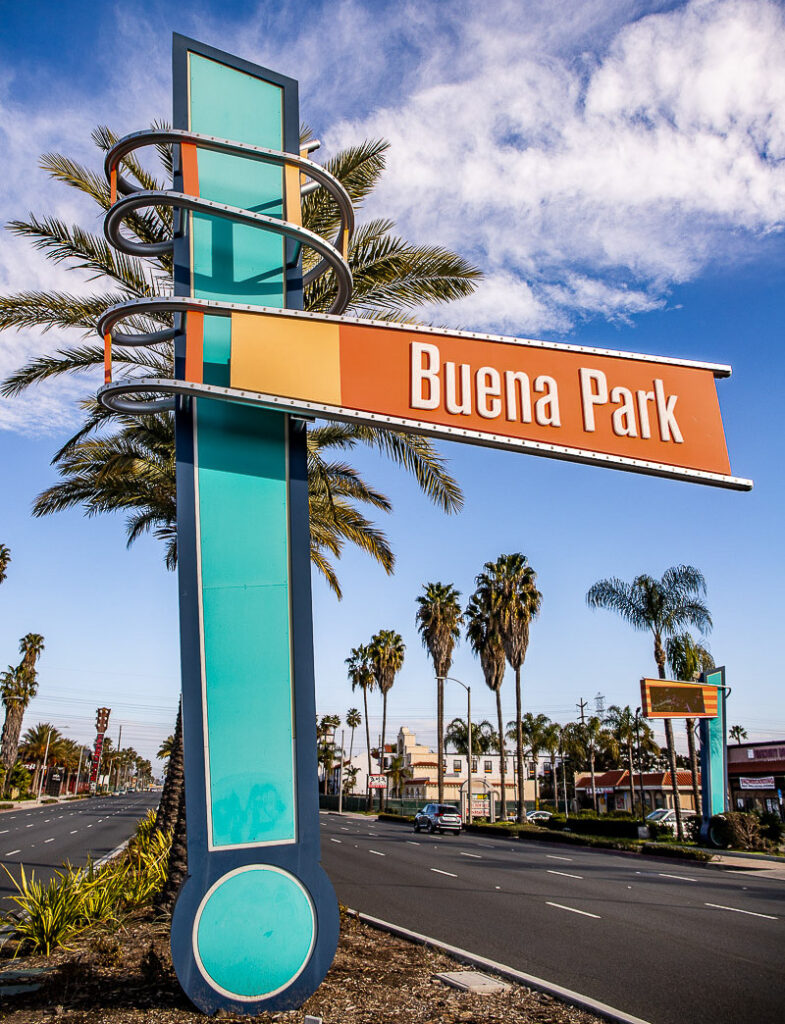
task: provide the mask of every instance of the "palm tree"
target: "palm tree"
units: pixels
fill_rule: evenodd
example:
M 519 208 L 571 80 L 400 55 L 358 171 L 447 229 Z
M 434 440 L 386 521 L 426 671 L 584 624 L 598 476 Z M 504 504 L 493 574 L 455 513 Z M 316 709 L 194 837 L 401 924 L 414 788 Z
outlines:
M 357 776 L 359 772 L 359 768 L 348 763 L 344 767 L 344 788 L 348 795 L 352 793 L 356 785 Z
M 19 747 L 19 752 L 25 761 L 36 761 L 36 767 L 33 785 L 33 789 L 37 792 L 40 774 L 51 763 L 59 760 L 63 738 L 59 730 L 49 723 L 41 723 L 26 730 Z
M 707 607 L 702 599 L 706 592 L 706 583 L 703 574 L 693 566 L 680 565 L 667 569 L 660 580 L 642 573 L 629 583 L 617 578 L 600 580 L 592 586 L 587 594 L 587 603 L 593 608 L 604 608 L 615 611 L 633 628 L 651 633 L 654 641 L 654 656 L 660 678 L 665 679 L 666 653 L 663 642 L 690 626 L 704 633 L 711 629 L 712 621 Z M 684 838 L 678 784 L 675 748 L 671 719 L 664 719 L 678 836 L 681 842 Z
M 168 760 L 172 754 L 174 742 L 174 735 L 170 734 L 165 740 L 163 740 L 157 752 L 156 757 L 161 760 Z
M 390 783 L 393 797 L 402 797 L 402 786 L 404 781 L 412 776 L 410 768 L 406 766 L 403 756 L 397 755 L 391 759 L 391 761 L 386 773 Z
M 11 555 L 10 550 L 5 544 L 0 544 L 0 583 L 4 582 L 6 578 L 8 566 L 11 560 Z
M 521 671 L 528 648 L 530 623 L 538 614 L 541 606 L 542 595 L 536 588 L 536 573 L 528 563 L 527 557 L 520 552 L 509 555 L 500 555 L 496 562 L 485 562 L 484 570 L 476 579 L 477 588 L 488 596 L 484 599 L 492 606 L 507 660 L 515 673 L 516 703 L 516 725 L 515 736 L 517 759 L 518 795 L 517 819 L 519 823 L 525 822 L 523 745 Z
M 522 725 L 523 738 L 528 747 L 534 763 L 535 801 L 535 808 L 539 808 L 538 777 L 538 762 L 539 754 L 545 745 L 545 731 L 551 720 L 543 714 L 534 715 L 532 712 L 528 712 L 523 716 Z M 523 806 L 525 812 L 524 791 L 519 789 L 519 803 Z M 519 779 L 521 774 L 519 766 Z
M 383 704 L 382 729 L 380 743 L 380 764 L 384 772 L 384 762 L 387 710 L 387 696 L 404 661 L 405 646 L 401 635 L 392 630 L 382 629 L 371 638 L 368 650 L 376 684 L 382 694 Z M 380 789 L 380 809 L 383 805 L 384 791 Z
M 502 821 L 507 819 L 506 773 L 506 759 L 504 741 L 504 722 L 501 703 L 501 687 L 503 682 L 505 667 L 505 655 L 503 643 L 497 628 L 497 622 L 487 592 L 478 590 L 472 597 L 465 611 L 467 637 L 474 653 L 479 656 L 486 684 L 496 695 L 498 732 L 497 737 L 500 760 L 501 808 Z
M 350 738 L 349 763 L 351 764 L 353 753 L 353 741 L 355 729 L 359 727 L 362 723 L 362 716 L 357 708 L 351 708 L 347 713 L 345 721 L 350 730 Z
M 472 756 L 478 756 L 488 753 L 494 746 L 496 742 L 496 734 L 491 723 L 486 720 L 476 723 L 472 722 Z M 456 753 L 469 756 L 468 728 L 467 721 L 457 716 L 447 725 L 445 733 L 445 744 L 452 746 Z
M 107 412 L 91 396 L 82 403 L 87 416 L 82 427 L 53 457 L 62 480 L 38 496 L 33 512 L 39 516 L 81 504 L 87 515 L 118 510 L 126 512 L 128 544 L 150 530 L 165 543 L 166 566 L 173 568 L 176 557 L 176 519 L 173 422 L 169 414 L 138 418 Z M 330 556 L 339 557 L 345 542 L 358 545 L 390 572 L 394 561 L 385 537 L 358 511 L 357 502 L 385 511 L 392 509 L 389 500 L 366 484 L 350 466 L 323 457 L 328 448 L 375 447 L 413 474 L 423 492 L 446 512 L 458 511 L 463 495 L 429 440 L 418 436 L 362 426 L 333 424 L 312 428 L 309 446 L 309 490 L 312 562 L 340 596 L 340 589 Z M 11 327 L 89 333 L 106 307 L 129 298 L 161 296 L 170 290 L 172 259 L 170 253 L 148 259 L 114 253 L 101 237 L 52 217 L 31 217 L 8 225 L 15 234 L 26 237 L 50 260 L 83 270 L 108 284 L 91 295 L 56 292 L 26 292 L 0 298 L 0 330 Z M 357 228 L 348 256 L 355 280 L 351 312 L 363 317 L 408 320 L 417 306 L 448 301 L 472 293 L 481 272 L 457 255 L 436 246 L 412 246 L 393 234 L 393 222 L 377 219 Z M 100 343 L 64 343 L 55 354 L 33 359 L 6 379 L 0 392 L 10 397 L 43 380 L 92 369 L 104 361 Z M 339 153 L 325 165 L 343 183 L 356 207 L 375 189 L 385 165 L 386 141 L 369 141 Z M 61 154 L 47 154 L 41 164 L 55 180 L 76 188 L 105 210 L 111 205 L 109 187 L 98 174 Z M 146 348 L 115 348 L 114 360 L 133 375 L 173 376 L 173 352 L 170 342 Z M 303 225 L 325 236 L 333 237 L 339 222 L 338 206 L 321 189 L 303 199 Z M 129 218 L 129 227 L 142 241 L 161 241 L 171 236 L 171 212 L 165 210 Z M 305 290 L 305 307 L 317 311 L 327 309 L 336 285 L 324 277 Z M 124 164 L 141 188 L 156 189 L 162 185 L 131 157 Z M 117 139 L 107 127 L 99 127 L 92 136 L 99 149 L 105 153 Z M 158 150 L 167 176 L 172 170 L 172 148 Z M 143 320 L 152 329 L 170 325 L 164 313 Z
M 686 632 L 669 638 L 666 642 L 666 652 L 668 664 L 675 679 L 689 681 L 697 680 L 702 672 L 709 671 L 715 667 L 714 659 L 708 649 Z M 687 718 L 685 724 L 688 742 L 688 750 L 692 780 L 694 807 L 697 814 L 701 814 L 701 798 L 698 780 L 698 760 L 695 741 L 695 733 L 696 723 L 695 719 Z
M 551 773 L 551 781 L 553 789 L 553 794 L 554 804 L 558 812 L 558 785 L 556 769 L 556 756 L 559 751 L 561 742 L 561 726 L 557 723 L 549 720 L 542 730 L 541 742 L 543 750 L 547 751 L 550 757 Z
M 629 777 L 630 807 L 634 814 L 635 802 L 635 790 L 633 770 L 633 752 L 636 735 L 636 718 L 629 705 L 623 707 L 616 705 L 611 705 L 604 718 L 604 724 L 608 727 L 618 746 L 619 750 L 625 750 L 627 758 L 627 769 Z
M 580 725 L 590 769 L 593 808 L 596 814 L 598 809 L 595 779 L 595 762 L 597 749 L 600 745 L 603 731 L 601 718 L 595 716 L 590 716 Z
M 428 651 L 433 662 L 437 687 L 437 758 L 438 802 L 444 803 L 444 680 L 451 668 L 454 648 L 459 639 L 462 614 L 459 602 L 460 593 L 451 585 L 438 582 L 424 585 L 424 594 L 417 597 L 416 625 L 424 646 Z
M 367 771 L 369 783 L 372 772 L 370 735 L 368 715 L 367 698 L 368 692 L 375 688 L 375 679 L 370 658 L 370 652 L 367 645 L 360 645 L 352 649 L 349 657 L 344 661 L 348 667 L 348 674 L 353 691 L 358 688 L 362 689 L 363 697 L 368 771 Z M 367 795 L 368 805 L 367 809 L 371 810 L 372 792 L 369 785 Z
M 323 764 L 324 772 L 323 792 L 327 795 L 329 777 L 335 762 L 335 731 L 341 723 L 340 717 L 336 715 L 325 715 L 317 724 L 317 742 L 318 760 Z
M 19 647 L 22 658 L 20 665 L 15 668 L 11 667 L 0 676 L 0 693 L 5 710 L 5 717 L 0 744 L 0 760 L 5 771 L 5 778 L 9 778 L 11 770 L 16 760 L 23 717 L 28 706 L 37 693 L 38 685 L 36 665 L 38 658 L 44 649 L 44 638 L 39 634 L 28 633 L 20 641 Z
M 740 745 L 743 739 L 746 739 L 748 735 L 746 729 L 739 725 L 730 726 L 729 733 L 730 738 Z

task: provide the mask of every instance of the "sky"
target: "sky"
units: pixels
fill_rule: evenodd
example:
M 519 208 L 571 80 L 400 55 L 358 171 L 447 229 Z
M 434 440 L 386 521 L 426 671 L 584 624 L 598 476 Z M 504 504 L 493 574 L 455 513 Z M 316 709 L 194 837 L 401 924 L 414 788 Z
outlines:
M 486 274 L 474 296 L 422 312 L 422 320 L 451 327 L 732 364 L 732 379 L 717 381 L 733 473 L 756 481 L 749 494 L 450 443 L 439 446 L 465 493 L 464 510 L 449 518 L 432 507 L 403 473 L 372 453 L 352 452 L 353 463 L 395 503 L 381 523 L 398 557 L 393 577 L 359 553 L 347 551 L 339 564 L 343 602 L 313 577 L 317 710 L 342 715 L 362 702 L 347 683 L 344 658 L 381 627 L 399 630 L 406 644 L 405 664 L 389 696 L 389 738 L 405 723 L 425 742 L 435 743 L 435 690 L 430 663 L 415 631 L 416 598 L 427 581 L 451 582 L 467 599 L 485 560 L 522 550 L 536 570 L 543 601 L 523 671 L 525 709 L 568 722 L 579 699 L 638 705 L 640 676 L 655 674 L 651 641 L 610 613 L 587 608 L 585 592 L 600 577 L 660 574 L 672 564 L 692 564 L 704 572 L 714 626 L 707 643 L 732 688 L 727 714 L 757 740 L 785 738 L 779 633 L 783 616 L 782 559 L 785 237 L 785 7 L 769 0 L 697 0 L 687 3 L 604 0 L 520 0 L 493 4 L 340 0 L 332 2 L 111 3 L 0 0 L 0 222 L 45 213 L 98 230 L 95 209 L 39 169 L 39 154 L 56 150 L 101 166 L 89 132 L 103 122 L 122 135 L 171 116 L 171 33 L 175 30 L 300 80 L 301 117 L 323 142 L 317 160 L 368 137 L 390 140 L 387 171 L 360 218 L 385 215 L 412 242 L 446 245 L 474 262 Z M 38 520 L 29 516 L 33 497 L 55 479 L 49 459 L 79 420 L 78 400 L 99 384 L 85 377 L 59 381 L 0 404 L 0 538 L 14 558 L 0 593 L 0 665 L 16 662 L 19 637 L 30 631 L 45 635 L 38 694 L 24 722 L 51 721 L 78 740 L 92 741 L 96 706 L 113 707 L 109 733 L 151 758 L 173 725 L 179 686 L 176 582 L 153 539 L 127 550 L 121 517 L 86 518 L 77 510 Z M 0 292 L 53 288 L 76 293 L 91 286 L 80 273 L 45 260 L 29 243 L 4 231 L 0 244 Z M 66 340 L 64 333 L 0 332 L 0 377 Z M 494 719 L 496 705 L 465 642 L 457 649 L 452 674 L 472 686 L 473 717 Z M 465 693 L 456 684 L 447 688 L 446 717 L 465 714 Z M 515 714 L 510 672 L 502 690 L 506 718 Z M 381 728 L 381 703 L 371 696 L 371 735 Z

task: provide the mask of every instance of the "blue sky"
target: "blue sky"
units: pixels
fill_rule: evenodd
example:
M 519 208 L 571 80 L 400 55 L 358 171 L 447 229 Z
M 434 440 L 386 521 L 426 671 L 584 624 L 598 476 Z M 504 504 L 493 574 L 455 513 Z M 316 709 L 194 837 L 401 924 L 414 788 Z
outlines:
M 729 717 L 758 739 L 785 737 L 780 658 L 783 475 L 782 432 L 785 253 L 785 88 L 781 73 L 785 25 L 781 4 L 727 0 L 688 3 L 522 2 L 496 4 L 492 15 L 469 3 L 202 3 L 172 15 L 164 3 L 30 3 L 0 3 L 0 143 L 4 157 L 0 212 L 3 223 L 34 209 L 95 226 L 94 211 L 37 169 L 38 154 L 54 149 L 93 160 L 89 131 L 104 121 L 123 134 L 170 115 L 170 32 L 182 32 L 300 79 L 302 116 L 323 141 L 322 155 L 369 136 L 391 140 L 387 174 L 365 214 L 390 216 L 410 240 L 445 244 L 474 260 L 487 274 L 475 297 L 422 315 L 451 326 L 731 363 L 734 377 L 718 383 L 733 473 L 756 480 L 752 494 L 737 493 L 464 446 L 443 446 L 467 499 L 463 513 L 447 518 L 430 507 L 407 478 L 371 453 L 356 454 L 355 463 L 394 500 L 395 512 L 382 523 L 398 556 L 396 574 L 388 578 L 362 555 L 348 552 L 339 566 L 346 597 L 340 603 L 315 579 L 314 619 L 319 711 L 343 713 L 354 703 L 342 664 L 350 649 L 381 627 L 399 629 L 407 644 L 407 662 L 389 698 L 390 732 L 405 723 L 433 741 L 435 708 L 431 670 L 414 630 L 415 598 L 425 580 L 450 581 L 467 596 L 484 560 L 521 549 L 537 570 L 544 599 L 524 671 L 524 707 L 566 722 L 580 697 L 637 705 L 639 676 L 654 672 L 650 641 L 607 614 L 586 609 L 585 590 L 601 576 L 661 572 L 680 561 L 701 567 L 715 626 L 709 644 L 733 688 Z M 0 664 L 15 661 L 18 637 L 32 630 L 46 636 L 39 693 L 27 722 L 50 719 L 79 739 L 90 740 L 95 705 L 113 706 L 112 728 L 149 757 L 171 727 L 179 684 L 175 581 L 150 539 L 126 552 L 121 519 L 86 519 L 77 511 L 38 521 L 28 516 L 32 498 L 53 479 L 48 459 L 79 416 L 74 404 L 95 382 L 86 379 L 56 384 L 14 401 L 0 400 L 0 540 L 13 550 L 9 578 L 0 589 Z M 0 290 L 85 287 L 76 273 L 49 266 L 24 242 L 6 235 L 0 247 Z M 57 344 L 57 334 L 0 333 L 0 375 Z M 462 645 L 453 673 L 472 684 L 475 715 L 493 718 L 493 703 L 476 662 Z M 447 715 L 463 713 L 463 690 L 448 693 Z M 510 678 L 503 703 L 511 718 L 515 701 Z M 380 726 L 380 709 L 373 704 L 371 730 Z

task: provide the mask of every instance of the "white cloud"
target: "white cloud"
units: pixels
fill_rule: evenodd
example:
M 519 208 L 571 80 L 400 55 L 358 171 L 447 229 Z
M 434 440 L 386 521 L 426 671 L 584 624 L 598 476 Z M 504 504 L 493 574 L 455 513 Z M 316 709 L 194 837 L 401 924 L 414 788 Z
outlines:
M 625 316 L 661 306 L 669 285 L 695 277 L 719 251 L 725 261 L 748 254 L 750 238 L 782 229 L 785 194 L 785 78 L 780 74 L 785 35 L 782 10 L 776 4 L 743 0 L 712 0 L 649 15 L 617 29 L 603 52 L 576 52 L 565 26 L 552 52 L 543 51 L 542 25 L 530 29 L 515 8 L 504 8 L 500 24 L 478 16 L 464 26 L 459 50 L 471 58 L 471 73 L 416 90 L 402 106 L 383 108 L 361 121 L 345 121 L 330 138 L 337 146 L 363 135 L 383 135 L 392 141 L 388 173 L 376 199 L 376 208 L 395 212 L 405 232 L 468 252 L 490 275 L 475 297 L 461 308 L 476 327 L 514 329 L 564 331 L 585 315 Z M 512 280 L 508 303 L 502 296 Z

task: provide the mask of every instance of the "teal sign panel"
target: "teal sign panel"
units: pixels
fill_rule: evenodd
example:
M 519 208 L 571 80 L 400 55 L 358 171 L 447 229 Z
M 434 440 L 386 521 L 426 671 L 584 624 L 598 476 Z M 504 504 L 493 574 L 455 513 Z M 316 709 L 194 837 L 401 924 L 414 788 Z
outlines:
M 317 988 L 331 963 L 338 937 L 337 901 L 320 865 L 305 430 L 284 414 L 201 397 L 179 399 L 176 412 L 179 568 L 189 874 L 176 902 L 172 925 L 172 957 L 180 982 L 192 1001 L 206 1013 L 248 1013 L 297 1007 Z M 175 128 L 272 150 L 299 153 L 296 82 L 176 35 L 174 48 Z M 259 306 L 301 308 L 301 270 L 280 235 L 198 211 L 183 215 L 174 251 L 176 295 Z M 211 151 L 195 146 L 196 170 L 177 167 L 174 187 L 203 199 L 277 218 L 284 216 L 285 170 L 232 153 Z M 200 338 L 203 381 L 216 386 L 229 385 L 230 319 L 205 314 Z M 183 329 L 175 342 L 176 375 L 183 377 L 187 343 Z
M 714 718 L 700 720 L 701 760 L 701 794 L 703 809 L 704 829 L 709 818 L 727 810 L 727 748 L 725 698 L 725 668 L 719 668 L 704 674 L 703 680 L 706 685 L 721 687 L 718 696 L 718 715 Z

